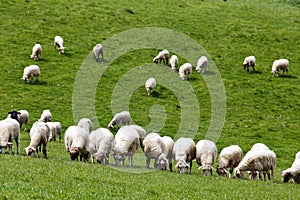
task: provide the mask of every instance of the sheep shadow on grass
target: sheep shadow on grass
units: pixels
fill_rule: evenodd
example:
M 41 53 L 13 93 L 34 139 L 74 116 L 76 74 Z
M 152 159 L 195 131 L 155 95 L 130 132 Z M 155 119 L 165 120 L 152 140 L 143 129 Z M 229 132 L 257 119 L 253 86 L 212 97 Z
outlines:
M 43 81 L 37 80 L 39 81 L 35 80 L 32 80 L 28 83 L 25 84 L 30 85 L 46 85 L 49 84 L 45 81 Z

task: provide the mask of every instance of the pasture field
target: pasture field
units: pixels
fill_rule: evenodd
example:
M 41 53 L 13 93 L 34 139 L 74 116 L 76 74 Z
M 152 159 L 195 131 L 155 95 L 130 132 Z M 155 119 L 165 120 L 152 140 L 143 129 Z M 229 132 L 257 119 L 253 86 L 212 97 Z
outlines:
M 30 112 L 30 127 L 40 116 L 44 109 L 50 109 L 53 115 L 53 121 L 61 121 L 64 132 L 68 126 L 75 124 L 81 116 L 92 117 L 95 128 L 106 127 L 115 112 L 127 103 L 133 122 L 144 127 L 148 132 L 155 131 L 178 139 L 182 120 L 197 122 L 196 131 L 188 133 L 196 141 L 206 138 L 209 131 L 214 130 L 214 126 L 210 127 L 214 101 L 206 81 L 219 72 L 226 97 L 221 100 L 226 103 L 222 128 L 220 134 L 213 135 L 219 151 L 230 144 L 238 144 L 245 154 L 255 142 L 263 142 L 277 154 L 277 165 L 275 171 L 275 180 L 270 182 L 244 180 L 220 178 L 216 173 L 211 177 L 203 177 L 194 162 L 191 175 L 186 175 L 145 169 L 145 158 L 141 150 L 134 157 L 132 170 L 126 167 L 114 168 L 112 156 L 110 160 L 110 166 L 70 161 L 63 142 L 52 142 L 48 144 L 48 159 L 25 157 L 24 148 L 30 144 L 29 133 L 21 133 L 21 155 L 16 155 L 16 146 L 13 142 L 13 155 L 0 155 L 0 199 L 194 199 L 198 198 L 213 199 L 300 199 L 300 187 L 292 182 L 283 184 L 279 173 L 292 164 L 296 152 L 300 151 L 299 115 L 300 107 L 300 0 L 247 0 L 243 1 L 191 0 L 150 0 L 141 2 L 132 0 L 88 0 L 84 1 L 48 0 L 41 1 L 23 0 L 8 1 L 1 0 L 0 15 L 0 62 L 1 68 L 0 91 L 0 113 L 3 120 L 7 116 L 7 111 L 25 109 Z M 131 80 L 136 70 L 146 69 L 155 76 L 167 77 L 174 85 L 182 83 L 177 74 L 170 72 L 167 66 L 153 64 L 152 60 L 167 42 L 159 39 L 153 43 L 162 45 L 155 48 L 134 48 L 138 42 L 128 36 L 128 40 L 117 40 L 122 33 L 131 34 L 127 31 L 143 30 L 150 27 L 154 29 L 171 30 L 186 36 L 197 43 L 205 50 L 216 67 L 217 71 L 211 69 L 204 75 L 197 74 L 194 70 L 189 81 L 183 81 L 192 88 L 195 98 L 190 107 L 181 102 L 193 96 L 185 96 L 180 99 L 178 93 L 167 84 L 158 84 L 154 94 L 148 97 L 143 84 L 133 88 L 130 83 L 138 84 L 141 77 L 136 77 L 136 82 Z M 109 44 L 114 38 L 125 48 L 115 49 L 104 45 L 105 63 L 94 63 L 91 53 L 93 46 L 98 43 Z M 40 81 L 24 84 L 21 79 L 24 67 L 35 63 L 41 67 Z M 290 62 L 289 74 L 273 77 L 270 72 L 273 60 L 286 57 Z M 257 60 L 256 70 L 248 73 L 242 67 L 243 58 L 253 54 Z M 43 48 L 42 59 L 36 61 L 30 60 L 31 48 L 36 43 L 40 43 Z M 53 47 L 53 40 L 56 35 L 61 35 L 65 40 L 65 54 L 59 55 L 58 50 Z M 178 51 L 179 63 L 190 62 L 195 66 L 197 59 Z M 93 76 L 80 79 L 81 68 L 89 64 Z M 183 116 L 183 107 L 192 111 L 195 104 L 201 116 Z M 174 34 L 174 41 L 167 43 L 186 50 L 184 44 L 188 41 L 178 41 Z M 153 38 L 149 35 L 138 35 L 137 38 Z M 121 52 L 115 59 L 112 50 Z M 158 69 L 159 73 L 155 74 L 152 69 Z M 115 127 L 111 132 L 116 133 Z

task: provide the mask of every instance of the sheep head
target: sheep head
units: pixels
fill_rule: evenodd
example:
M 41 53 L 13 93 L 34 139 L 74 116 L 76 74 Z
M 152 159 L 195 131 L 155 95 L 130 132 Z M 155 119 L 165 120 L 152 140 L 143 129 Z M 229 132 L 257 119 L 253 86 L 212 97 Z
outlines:
M 290 171 L 289 170 L 285 170 L 281 172 L 281 176 L 283 177 L 283 182 L 288 182 L 292 177 L 292 175 Z
M 235 174 L 237 178 L 243 178 L 244 174 L 244 172 L 239 169 L 235 169 Z
M 203 173 L 203 175 L 207 176 L 208 175 L 212 175 L 212 173 L 213 167 L 211 166 L 212 165 L 206 164 L 201 166 L 197 169 L 201 169 Z
M 186 173 L 185 172 L 185 168 L 190 168 L 189 164 L 185 161 L 183 160 L 179 160 L 175 166 L 175 169 L 177 167 L 178 168 L 178 172 L 182 174 Z
M 36 152 L 36 148 L 32 147 L 27 147 L 24 149 L 28 157 L 29 156 L 34 156 L 35 152 Z
M 80 151 L 78 147 L 71 147 L 70 152 L 70 159 L 73 160 L 78 160 L 79 152 Z
M 227 172 L 226 168 L 219 167 L 219 166 L 218 164 L 216 171 L 218 175 L 223 177 L 227 175 L 228 174 L 228 170 Z

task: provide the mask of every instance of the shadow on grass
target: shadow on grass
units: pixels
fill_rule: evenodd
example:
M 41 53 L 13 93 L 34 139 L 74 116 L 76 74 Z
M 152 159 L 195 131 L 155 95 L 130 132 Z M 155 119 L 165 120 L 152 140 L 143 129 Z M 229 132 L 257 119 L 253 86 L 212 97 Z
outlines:
M 279 75 L 278 78 L 289 79 L 298 79 L 298 77 L 297 76 L 289 75 Z
M 49 84 L 45 81 L 39 81 L 33 80 L 35 81 L 30 81 L 30 82 L 26 84 L 30 85 L 45 85 Z

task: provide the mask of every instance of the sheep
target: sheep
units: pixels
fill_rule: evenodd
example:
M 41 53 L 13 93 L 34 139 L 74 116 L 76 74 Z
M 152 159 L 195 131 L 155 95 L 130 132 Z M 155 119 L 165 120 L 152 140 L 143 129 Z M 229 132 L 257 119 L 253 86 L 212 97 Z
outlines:
M 37 121 L 44 122 L 51 122 L 52 120 L 52 115 L 49 109 L 46 109 L 45 111 L 44 109 L 39 120 Z
M 23 73 L 23 77 L 21 78 L 24 82 L 25 83 L 29 83 L 29 79 L 32 77 L 36 77 L 36 81 L 39 81 L 40 71 L 40 69 L 38 65 L 32 65 L 25 67 Z
M 256 143 L 251 147 L 250 151 L 254 151 L 253 150 L 255 151 L 262 150 L 270 150 L 269 147 L 262 143 Z
M 192 65 L 190 63 L 186 63 L 182 65 L 181 65 L 179 69 L 179 76 L 182 80 L 186 80 L 184 79 L 188 80 L 190 76 L 190 75 L 192 72 Z
M 197 142 L 196 147 L 196 161 L 198 165 L 200 165 L 201 166 L 197 169 L 202 169 L 203 175 L 208 175 L 208 174 L 212 175 L 212 171 L 213 169 L 212 165 L 213 165 L 216 159 L 217 155 L 217 148 L 214 142 L 209 140 L 201 140 Z
M 283 182 L 288 182 L 291 178 L 293 179 L 295 183 L 300 184 L 300 151 L 297 153 L 296 154 L 295 159 L 290 168 L 286 169 L 281 172 L 281 176 L 283 177 Z
M 169 169 L 172 173 L 172 154 L 174 143 L 173 139 L 171 137 L 167 136 L 163 136 L 162 138 L 161 136 L 162 144 L 162 154 L 158 157 L 157 162 L 157 169 L 161 170 L 165 170 L 167 169 L 167 165 L 169 165 Z
M 146 132 L 145 129 L 140 126 L 136 125 L 129 125 L 129 126 L 134 128 L 138 132 L 139 136 L 140 145 L 143 151 L 144 151 L 143 141 L 146 136 Z
M 223 176 L 229 173 L 228 172 L 228 171 L 225 169 L 229 167 L 230 169 L 229 174 L 229 178 L 231 178 L 233 172 L 233 168 L 237 167 L 237 165 L 241 162 L 242 158 L 242 149 L 237 145 L 231 145 L 227 147 L 226 147 L 220 152 L 219 159 L 219 164 L 216 171 L 217 172 L 219 176 Z
M 9 147 L 9 154 L 12 154 L 12 141 L 15 140 L 17 148 L 17 154 L 20 154 L 20 126 L 18 122 L 14 119 L 10 118 L 7 118 L 1 121 L 0 122 L 0 141 L 1 153 L 4 154 L 7 147 L 8 145 Z
M 273 76 L 278 76 L 279 71 L 282 70 L 283 70 L 283 74 L 282 72 L 283 75 L 285 71 L 287 76 L 289 68 L 289 61 L 286 59 L 278 59 L 280 60 L 276 60 L 273 62 L 271 74 L 272 72 Z
M 64 45 L 64 41 L 62 37 L 60 36 L 55 36 L 54 41 L 54 47 L 56 47 L 57 45 L 59 52 L 59 54 L 64 54 L 64 49 L 65 49 Z
M 165 49 L 161 51 L 158 53 L 158 54 L 153 60 L 154 63 L 158 64 L 158 61 L 160 64 L 162 60 L 165 66 L 166 65 L 168 64 L 169 55 L 169 51 Z
M 115 162 L 115 166 L 119 166 L 120 162 L 122 163 L 122 166 L 124 166 L 125 157 L 128 156 L 129 162 L 129 166 L 132 167 L 132 162 L 133 156 L 136 152 L 138 148 L 139 144 L 139 135 L 135 128 L 131 126 L 122 126 L 118 131 L 115 136 L 113 152 L 113 154 Z
M 19 116 L 21 113 L 17 111 L 11 111 L 9 112 L 8 113 L 7 119 L 8 118 L 10 118 L 15 119 L 19 124 L 20 122 L 20 117 Z
M 197 63 L 196 68 L 195 68 L 198 73 L 203 73 L 207 70 L 208 66 L 208 60 L 206 56 L 202 56 L 198 59 Z
M 42 46 L 39 44 L 35 44 L 32 49 L 32 54 L 30 56 L 33 60 L 37 60 L 39 57 L 40 55 L 41 57 L 42 51 Z
M 89 151 L 91 155 L 92 159 L 92 163 L 94 162 L 94 158 L 96 158 L 97 162 L 100 164 L 102 163 L 109 164 L 109 155 L 114 143 L 114 137 L 113 135 L 108 129 L 104 128 L 99 128 L 94 131 L 91 132 L 89 136 Z
M 144 151 L 144 153 L 146 157 L 146 168 L 149 168 L 150 163 L 151 159 L 154 159 L 154 168 L 157 168 L 157 161 L 158 157 L 162 154 L 162 143 L 161 136 L 157 133 L 148 133 L 143 141 Z
M 242 64 L 245 70 L 246 68 L 247 70 L 248 73 L 249 71 L 249 67 L 252 67 L 253 69 L 253 71 L 255 71 L 256 59 L 254 56 L 249 56 L 245 58 L 243 64 Z
M 191 172 L 192 166 L 192 162 L 196 157 L 196 146 L 194 142 L 191 138 L 187 138 L 181 137 L 174 143 L 172 155 L 173 155 L 173 159 L 177 162 L 175 168 L 178 168 L 178 172 L 181 173 L 185 173 L 185 168 L 187 168 L 187 173 L 190 174 Z M 190 164 L 187 163 L 189 162 Z
M 15 111 L 9 112 L 7 118 L 12 118 L 18 121 L 20 125 L 20 130 L 22 126 L 24 123 L 25 125 L 25 127 L 23 132 L 24 132 L 28 130 L 29 116 L 29 112 L 26 110 L 18 110 L 20 111 Z
M 102 63 L 104 62 L 103 49 L 103 48 L 102 44 L 96 44 L 93 49 L 93 54 L 96 61 L 97 62 L 99 62 L 99 56 L 101 53 L 102 59 Z
M 83 118 L 81 119 L 80 119 L 77 125 L 82 128 L 86 129 L 89 133 L 91 133 L 93 129 L 93 125 L 91 120 L 87 118 Z
M 49 136 L 48 141 L 56 141 L 56 137 L 58 134 L 59 138 L 59 142 L 61 141 L 61 137 L 62 131 L 61 123 L 59 122 L 46 122 L 46 123 L 49 127 L 50 128 L 50 132 Z
M 116 113 L 111 121 L 108 125 L 109 130 L 110 129 L 113 128 L 113 127 L 116 123 L 118 127 L 118 129 L 123 125 L 129 125 L 131 120 L 131 117 L 129 112 L 127 111 L 121 111 L 123 112 Z
M 33 156 L 36 152 L 36 156 L 38 159 L 39 155 L 39 151 L 41 151 L 41 146 L 43 146 L 43 148 L 42 150 L 44 158 L 47 158 L 47 144 L 50 132 L 49 126 L 46 123 L 42 122 L 35 122 L 32 127 L 30 131 L 30 144 L 24 149 L 26 153 L 27 156 Z
M 145 84 L 145 87 L 147 91 L 149 97 L 151 93 L 152 93 L 156 86 L 156 82 L 155 78 L 151 78 L 147 79 L 147 80 Z
M 176 68 L 178 65 L 178 57 L 176 55 L 172 55 L 169 62 L 170 62 L 171 68 L 172 71 L 175 72 Z

